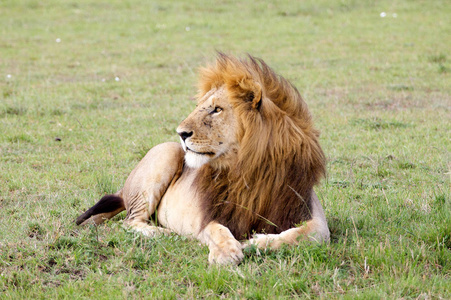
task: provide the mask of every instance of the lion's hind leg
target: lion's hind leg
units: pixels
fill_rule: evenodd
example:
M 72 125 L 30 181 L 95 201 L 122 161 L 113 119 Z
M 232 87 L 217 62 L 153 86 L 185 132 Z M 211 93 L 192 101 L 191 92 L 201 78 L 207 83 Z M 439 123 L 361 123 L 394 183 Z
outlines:
M 173 232 L 170 229 L 157 226 L 151 225 L 145 220 L 135 218 L 135 219 L 125 221 L 124 223 L 125 227 L 129 228 L 144 235 L 145 236 L 150 237 L 154 237 L 162 235 L 169 235 Z
M 153 237 L 161 235 L 168 235 L 172 232 L 169 229 L 153 225 L 150 219 L 150 212 L 154 212 L 157 204 L 159 200 L 160 195 L 151 193 L 149 195 L 148 191 L 143 191 L 137 195 L 128 197 L 128 207 L 127 216 L 124 222 L 124 227 L 135 231 L 140 233 L 148 237 Z
M 176 143 L 164 143 L 156 146 L 151 149 L 132 172 L 126 181 L 122 191 L 122 193 L 127 211 L 127 216 L 124 222 L 125 227 L 132 229 L 145 235 L 151 237 L 163 234 L 167 235 L 173 232 L 169 229 L 150 225 L 150 216 L 155 213 L 163 196 L 166 192 L 172 182 L 176 180 L 182 171 L 184 152 L 180 144 Z

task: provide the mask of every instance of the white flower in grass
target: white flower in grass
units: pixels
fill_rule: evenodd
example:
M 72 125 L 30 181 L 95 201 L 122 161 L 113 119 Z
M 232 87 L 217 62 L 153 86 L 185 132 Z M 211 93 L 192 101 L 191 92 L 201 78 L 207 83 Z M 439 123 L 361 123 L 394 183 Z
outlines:
M 185 29 L 186 31 L 190 31 L 190 27 L 188 25 Z
M 381 12 L 380 15 L 381 19 L 382 18 L 386 17 L 386 12 Z
M 119 77 L 115 77 L 115 81 L 118 81 L 116 82 L 120 81 L 120 78 Z
M 56 43 L 60 43 L 61 41 L 60 37 L 59 39 L 58 37 L 56 40 Z
M 8 74 L 6 75 L 7 79 L 11 79 L 12 77 L 12 75 L 10 74 Z

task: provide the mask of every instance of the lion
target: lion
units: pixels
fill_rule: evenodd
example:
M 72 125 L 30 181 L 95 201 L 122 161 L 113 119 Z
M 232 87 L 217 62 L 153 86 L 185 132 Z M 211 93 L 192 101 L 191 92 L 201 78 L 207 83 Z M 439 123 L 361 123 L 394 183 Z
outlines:
M 313 188 L 325 174 L 325 156 L 319 144 L 319 133 L 313 126 L 311 114 L 296 88 L 288 81 L 274 72 L 263 60 L 249 55 L 243 59 L 218 52 L 216 62 L 200 69 L 199 88 L 197 106 L 177 128 L 181 143 L 170 142 L 157 145 L 150 150 L 131 173 L 122 189 L 112 195 L 105 195 L 92 207 L 76 219 L 77 224 L 99 224 L 122 211 L 127 210 L 124 225 L 147 236 L 173 233 L 197 239 L 209 247 L 209 264 L 239 264 L 243 259 L 243 249 L 251 244 L 261 249 L 276 250 L 284 244 L 296 245 L 302 240 L 321 242 L 328 241 L 330 234 L 322 206 Z

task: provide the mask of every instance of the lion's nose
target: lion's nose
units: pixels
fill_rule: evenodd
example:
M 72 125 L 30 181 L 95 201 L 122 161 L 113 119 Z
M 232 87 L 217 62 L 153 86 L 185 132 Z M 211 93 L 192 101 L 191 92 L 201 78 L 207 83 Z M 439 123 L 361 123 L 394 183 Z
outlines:
M 184 131 L 180 132 L 178 132 L 179 135 L 184 142 L 185 140 L 193 135 L 193 131 L 188 132 Z

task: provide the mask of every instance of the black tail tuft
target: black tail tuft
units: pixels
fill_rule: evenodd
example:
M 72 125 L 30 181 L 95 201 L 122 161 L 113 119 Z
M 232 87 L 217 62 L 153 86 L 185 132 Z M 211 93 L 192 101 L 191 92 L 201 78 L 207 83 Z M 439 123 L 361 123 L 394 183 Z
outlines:
M 106 213 L 111 213 L 115 211 L 121 211 L 125 209 L 124 202 L 122 198 L 116 195 L 105 195 L 92 207 L 85 212 L 76 219 L 76 224 L 79 225 L 81 224 L 92 216 L 99 214 Z

